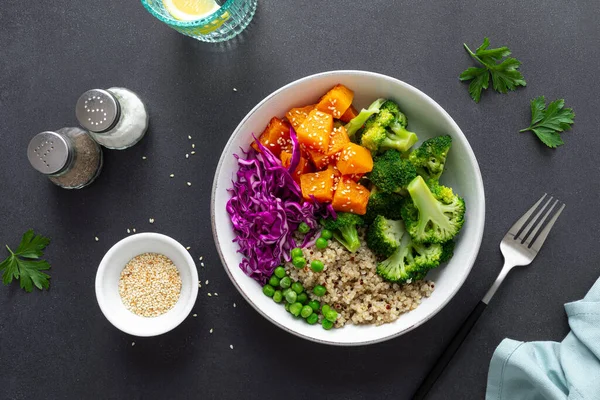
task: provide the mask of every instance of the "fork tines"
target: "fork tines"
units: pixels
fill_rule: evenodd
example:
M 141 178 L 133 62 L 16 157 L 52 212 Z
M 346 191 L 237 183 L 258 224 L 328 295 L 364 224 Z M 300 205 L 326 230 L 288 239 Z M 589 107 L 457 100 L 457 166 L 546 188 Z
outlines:
M 556 199 L 552 196 L 549 196 L 545 193 L 511 228 L 508 233 L 513 239 L 535 252 L 538 252 L 565 206 L 565 204 Z

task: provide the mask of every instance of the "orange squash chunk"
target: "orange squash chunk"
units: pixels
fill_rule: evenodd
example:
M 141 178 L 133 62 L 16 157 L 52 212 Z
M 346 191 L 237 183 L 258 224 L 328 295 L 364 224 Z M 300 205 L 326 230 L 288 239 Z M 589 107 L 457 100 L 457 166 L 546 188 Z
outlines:
M 329 165 L 331 161 L 331 157 L 327 154 L 323 154 L 313 150 L 309 150 L 308 153 L 310 159 L 318 170 L 320 170 L 324 168 Z
M 292 176 L 297 183 L 300 183 L 300 177 L 304 174 L 312 171 L 310 164 L 305 157 L 301 156 L 298 165 L 295 170 L 292 174 Z M 288 168 L 290 165 L 292 157 L 292 152 L 282 151 L 280 155 L 281 162 L 284 168 Z
M 313 105 L 309 105 L 304 107 L 293 108 L 286 113 L 286 117 L 289 122 L 295 130 L 298 130 L 299 126 L 304 122 L 308 115 L 315 107 L 314 103 Z
M 336 165 L 341 174 L 344 175 L 368 173 L 373 169 L 373 159 L 370 151 L 360 145 L 353 143 L 348 143 L 340 153 L 339 158 Z
M 308 200 L 313 196 L 317 201 L 324 202 L 331 202 L 334 195 L 333 185 L 334 187 L 334 177 L 333 168 L 329 167 L 327 170 L 313 173 L 309 173 L 303 174 L 300 178 L 300 184 L 302 192 L 304 198 Z
M 360 215 L 365 215 L 369 198 L 370 192 L 366 187 L 355 182 L 351 179 L 349 177 L 343 176 L 337 185 L 332 202 L 332 207 L 337 211 L 344 212 L 348 212 Z
M 345 113 L 352 103 L 354 95 L 353 91 L 342 85 L 339 84 L 334 87 L 322 97 L 316 107 L 320 111 L 331 114 L 334 118 L 339 119 Z
M 260 136 L 259 139 L 260 143 L 271 151 L 275 156 L 279 157 L 281 152 L 282 148 L 290 145 L 290 135 L 289 137 L 290 126 L 287 122 L 283 121 L 276 117 L 273 117 L 270 121 L 266 128 Z M 255 150 L 259 151 L 257 144 L 253 141 L 252 146 Z
M 354 174 L 348 175 L 349 178 L 356 182 L 358 182 L 362 179 L 365 174 L 361 173 L 359 174 Z
M 326 153 L 329 148 L 330 137 L 333 127 L 333 119 L 331 115 L 320 111 L 314 108 L 297 130 L 297 136 L 299 143 L 305 147 L 307 151 L 313 150 L 322 153 Z
M 330 139 L 330 142 L 328 151 L 328 155 L 332 156 L 341 151 L 350 141 L 349 137 L 345 128 L 342 126 L 337 128 L 333 129 Z
M 351 105 L 346 111 L 339 119 L 342 121 L 347 123 L 348 122 L 357 116 L 358 116 L 359 113 L 354 106 Z

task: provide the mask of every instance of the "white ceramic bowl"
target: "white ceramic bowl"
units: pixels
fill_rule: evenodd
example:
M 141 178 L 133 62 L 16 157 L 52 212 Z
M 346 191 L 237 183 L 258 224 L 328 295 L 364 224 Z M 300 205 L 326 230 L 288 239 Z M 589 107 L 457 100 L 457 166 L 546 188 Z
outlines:
M 190 313 L 195 303 L 198 292 L 198 275 L 195 263 L 187 250 L 179 243 L 170 237 L 156 233 L 140 233 L 135 235 L 129 236 L 115 244 L 104 256 L 97 271 L 95 286 L 97 301 L 105 317 L 116 327 L 126 333 L 141 337 L 157 336 L 172 330 L 182 322 Z M 179 300 L 173 308 L 164 314 L 157 317 L 150 318 L 138 316 L 127 309 L 121 300 L 118 289 L 118 284 L 121 272 L 127 263 L 136 256 L 147 252 L 158 253 L 170 258 L 178 269 L 182 282 L 182 286 Z
M 269 95 L 250 111 L 234 131 L 221 156 L 214 180 L 211 207 L 213 231 L 217 248 L 228 275 L 240 292 L 254 308 L 270 321 L 285 330 L 306 339 L 328 344 L 341 345 L 360 345 L 378 342 L 398 336 L 424 323 L 445 306 L 460 288 L 471 270 L 479 249 L 484 229 L 485 207 L 484 190 L 478 163 L 466 138 L 457 125 L 444 109 L 424 93 L 401 81 L 381 74 L 359 71 L 331 71 L 307 77 L 291 83 Z M 237 245 L 231 241 L 236 237 L 225 207 L 230 196 L 226 190 L 232 186 L 237 166 L 233 153 L 240 153 L 240 148 L 247 149 L 252 140 L 252 132 L 259 136 L 272 116 L 283 117 L 290 108 L 315 103 L 318 98 L 337 83 L 344 84 L 355 92 L 354 105 L 358 108 L 366 107 L 378 97 L 393 99 L 399 103 L 409 122 L 409 129 L 417 133 L 421 141 L 436 135 L 447 134 L 452 136 L 453 142 L 442 181 L 464 197 L 467 205 L 466 221 L 458 238 L 454 256 L 448 264 L 429 273 L 427 277 L 435 282 L 436 286 L 432 296 L 424 300 L 416 310 L 403 315 L 395 322 L 378 326 L 359 326 L 349 325 L 341 329 L 325 330 L 318 326 L 312 326 L 294 317 L 262 293 L 260 284 L 245 275 L 238 265 L 241 260 Z

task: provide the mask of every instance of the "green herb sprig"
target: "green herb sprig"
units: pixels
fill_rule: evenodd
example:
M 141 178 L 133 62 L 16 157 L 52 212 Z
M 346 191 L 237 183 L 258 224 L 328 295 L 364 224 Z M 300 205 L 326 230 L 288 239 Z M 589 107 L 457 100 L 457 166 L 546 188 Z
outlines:
M 566 130 L 570 130 L 574 120 L 575 114 L 571 108 L 564 108 L 564 99 L 558 99 L 550 103 L 546 106 L 545 96 L 539 96 L 531 101 L 531 110 L 532 118 L 530 126 L 519 131 L 522 132 L 532 131 L 544 144 L 551 148 L 555 148 L 564 144 L 560 134 Z
M 49 282 L 50 276 L 42 271 L 50 269 L 50 265 L 47 261 L 39 259 L 43 256 L 43 251 L 50 242 L 50 239 L 40 235 L 36 235 L 33 230 L 28 230 L 23 236 L 21 242 L 15 252 L 6 244 L 6 247 L 11 255 L 0 264 L 0 272 L 2 272 L 2 280 L 5 285 L 10 285 L 14 279 L 18 279 L 20 283 L 20 287 L 27 292 L 32 292 L 34 286 L 41 290 L 49 288 Z
M 489 85 L 489 81 L 491 76 L 493 88 L 498 92 L 503 93 L 514 90 L 519 86 L 526 86 L 526 82 L 522 74 L 518 69 L 521 64 L 516 58 L 508 57 L 511 53 L 507 46 L 489 49 L 490 42 L 487 36 L 480 47 L 474 52 L 464 43 L 464 47 L 474 60 L 483 66 L 481 67 L 471 67 L 461 73 L 459 77 L 460 81 L 471 81 L 469 85 L 469 92 L 472 98 L 475 102 L 479 102 L 481 97 L 482 90 L 487 89 Z

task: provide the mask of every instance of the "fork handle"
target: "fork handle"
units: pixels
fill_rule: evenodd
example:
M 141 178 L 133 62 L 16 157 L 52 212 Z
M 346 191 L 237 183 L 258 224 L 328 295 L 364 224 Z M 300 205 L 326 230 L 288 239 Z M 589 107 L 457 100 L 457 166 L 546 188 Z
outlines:
M 413 400 L 423 400 L 433 386 L 460 347 L 487 306 L 487 304 L 482 301 L 480 301 L 463 323 L 462 325 L 449 344 L 441 355 L 420 386 L 413 397 Z

